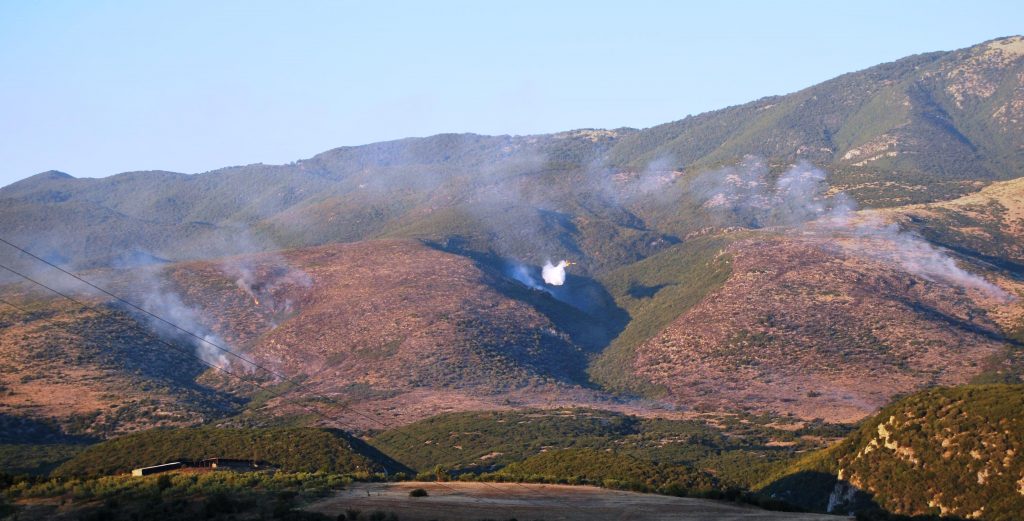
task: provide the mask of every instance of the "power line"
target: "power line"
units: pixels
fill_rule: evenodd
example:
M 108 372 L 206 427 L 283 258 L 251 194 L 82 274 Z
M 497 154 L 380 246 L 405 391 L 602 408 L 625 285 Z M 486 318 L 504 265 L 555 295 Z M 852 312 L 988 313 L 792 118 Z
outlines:
M 341 407 L 341 412 L 347 411 L 372 422 L 387 430 L 388 426 L 376 418 L 352 408 L 347 404 L 342 404 L 331 398 L 315 392 L 303 384 L 254 362 L 193 332 L 163 318 L 46 260 L 0 237 L 1 242 L 71 277 L 132 308 L 142 312 L 186 334 L 250 364 L 295 386 L 293 389 L 284 389 L 276 394 L 271 390 L 272 397 L 282 397 L 285 392 L 306 389 L 316 397 L 332 402 Z M 93 311 L 101 312 L 96 308 L 0 263 L 0 267 L 20 277 Z M 173 344 L 158 338 L 159 342 L 200 361 L 207 366 L 244 381 L 242 377 L 228 370 L 206 361 L 192 353 L 183 351 Z M 330 417 L 293 399 L 296 405 L 332 423 L 338 423 L 336 419 Z M 422 443 L 426 442 L 401 431 L 395 431 L 400 432 L 410 440 Z M 485 481 L 478 482 L 501 493 L 504 492 Z M 439 481 L 432 482 L 454 492 L 457 491 Z M 538 490 L 534 490 L 539 494 L 553 499 L 566 505 L 569 505 Z M 438 444 L 439 449 L 447 455 L 459 459 L 456 455 L 443 449 Z M 27 313 L 27 311 L 6 301 L 2 302 Z M 136 323 L 137 327 L 148 334 L 149 330 Z M 517 482 L 511 482 L 517 486 L 529 490 L 528 488 Z M 253 383 L 262 390 L 268 390 L 257 382 Z
M 0 268 L 8 271 L 55 293 L 85 308 L 98 313 L 104 312 L 95 307 L 56 290 L 42 283 L 4 265 L 0 263 Z M 211 368 L 244 381 L 243 377 L 222 367 L 210 363 L 197 356 L 190 350 L 185 350 L 156 336 L 156 341 L 173 349 L 178 352 L 196 359 L 201 363 Z M 339 425 L 342 429 L 348 431 L 337 420 L 326 415 L 320 411 L 306 406 L 297 400 L 292 400 L 294 404 L 328 421 Z M 30 311 L 1 297 L 0 302 L 28 315 L 32 315 Z M 437 480 L 432 483 L 454 492 L 459 491 Z M 273 393 L 274 391 L 269 389 L 258 382 L 251 382 L 262 390 Z M 54 324 L 69 332 L 75 334 L 71 329 L 59 324 Z M 148 334 L 150 331 L 135 323 L 136 327 Z M 478 502 L 487 502 L 485 498 L 473 498 Z M 273 397 L 281 397 L 283 392 Z M 340 404 L 344 409 L 348 405 Z M 420 441 L 415 439 L 410 437 L 414 441 Z
M 75 274 L 8 241 L 0 236 L 1 242 L 38 261 L 43 263 L 108 296 L 171 327 L 244 362 L 261 369 L 280 378 L 287 378 L 283 375 L 278 374 L 231 350 L 215 343 L 154 313 L 119 296 Z
M 204 336 L 180 326 L 122 297 L 83 278 L 0 237 L 1 242 L 36 260 L 69 276 L 110 297 L 187 335 L 226 354 L 230 355 L 252 367 L 260 370 L 292 385 L 294 389 L 285 389 L 280 393 L 293 390 L 305 390 L 316 397 L 332 402 L 341 407 L 341 412 L 349 411 L 386 428 L 385 424 L 368 415 L 364 415 L 353 409 L 347 404 L 340 403 L 311 389 L 306 385 L 256 362 L 210 340 Z M 72 301 L 95 310 L 94 308 L 6 266 L 0 265 L 0 267 Z M 225 370 L 224 372 L 244 381 L 242 377 Z M 216 367 L 199 357 L 193 356 L 209 366 Z

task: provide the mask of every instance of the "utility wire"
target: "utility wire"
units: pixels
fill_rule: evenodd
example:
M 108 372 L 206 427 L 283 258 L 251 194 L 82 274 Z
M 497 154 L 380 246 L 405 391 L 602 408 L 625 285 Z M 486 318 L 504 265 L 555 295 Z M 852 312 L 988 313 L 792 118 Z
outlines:
M 43 263 L 108 296 L 127 306 L 171 327 L 246 363 L 263 370 L 280 378 L 287 378 L 283 375 L 278 374 L 231 350 L 215 343 L 154 313 L 91 282 L 74 273 L 69 271 L 14 244 L 1 237 L 0 242 L 38 261 Z
M 243 377 L 229 370 L 211 363 L 194 354 L 191 349 L 182 349 L 176 345 L 156 337 L 156 341 L 173 349 L 178 352 L 190 357 L 211 368 L 244 381 L 246 381 Z M 103 310 L 67 295 L 0 263 L 0 268 L 8 271 L 55 293 L 85 308 L 98 313 L 103 313 Z M 294 404 L 342 428 L 342 430 L 349 431 L 334 418 L 328 416 L 318 410 L 308 407 L 297 400 L 293 399 Z M 0 302 L 30 316 L 30 311 L 1 297 Z M 456 493 L 460 491 L 436 480 L 432 483 Z M 251 382 L 259 388 L 273 394 L 275 392 L 258 382 Z M 55 324 L 69 333 L 76 334 L 71 329 L 59 324 Z M 136 327 L 148 335 L 149 330 L 136 323 Z M 488 502 L 483 498 L 473 498 L 478 502 Z M 280 397 L 286 390 L 271 397 Z M 344 409 L 347 405 L 340 404 Z

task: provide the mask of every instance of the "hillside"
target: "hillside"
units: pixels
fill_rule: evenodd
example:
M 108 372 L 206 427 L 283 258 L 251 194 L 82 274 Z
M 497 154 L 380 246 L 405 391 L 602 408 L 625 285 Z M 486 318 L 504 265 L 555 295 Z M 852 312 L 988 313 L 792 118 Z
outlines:
M 714 409 L 735 407 L 837 421 L 853 421 L 887 403 L 893 395 L 925 386 L 964 383 L 981 371 L 978 367 L 1003 349 L 1004 341 L 998 327 L 972 298 L 957 288 L 938 284 L 884 263 L 845 252 L 825 249 L 815 241 L 789 237 L 765 237 L 738 241 L 721 251 L 731 257 L 732 276 L 719 288 L 636 349 L 633 365 L 635 373 L 666 389 L 669 400 Z
M 1018 519 L 1024 508 L 1024 463 L 1020 456 L 1024 443 L 1024 386 L 988 385 L 933 389 L 910 396 L 887 407 L 871 418 L 839 445 L 808 456 L 780 474 L 765 490 L 780 498 L 822 511 L 844 512 L 848 510 L 880 508 L 889 512 L 908 515 L 944 515 L 997 521 Z
M 6 305 L 0 310 L 0 423 L 0 443 L 52 443 L 103 438 L 147 428 L 197 425 L 233 413 L 240 405 L 240 401 L 196 382 L 206 367 L 187 354 L 191 346 L 183 354 L 156 342 L 155 336 L 128 314 L 115 308 L 88 309 L 66 301 L 23 294 L 21 299 L 13 299 L 29 311 L 28 315 Z M 10 293 L 5 293 L 4 299 L 12 299 Z
M 197 425 L 222 418 L 230 425 L 262 425 L 288 420 L 325 422 L 313 413 L 332 418 L 327 427 L 375 429 L 451 410 L 502 408 L 513 405 L 604 401 L 608 398 L 587 387 L 586 356 L 616 334 L 619 313 L 598 285 L 571 275 L 564 286 L 541 292 L 508 275 L 506 266 L 483 265 L 412 241 L 391 240 L 349 244 L 195 262 L 92 272 L 86 274 L 128 300 L 213 342 L 189 337 L 146 315 L 87 296 L 96 311 L 27 290 L 28 284 L 5 286 L 4 295 L 32 312 L 27 315 L 10 307 L 1 310 L 0 348 L 5 358 L 0 406 L 6 428 L 4 443 L 69 441 L 66 436 L 103 438 L 149 428 Z M 221 366 L 240 376 L 241 380 L 208 369 Z M 521 272 L 540 279 L 536 268 L 522 267 Z M 242 359 L 227 354 L 221 347 L 240 353 Z
M 630 314 L 630 322 L 591 365 L 590 374 L 594 380 L 609 389 L 646 394 L 660 394 L 662 390 L 652 387 L 651 383 L 638 379 L 628 370 L 632 365 L 636 347 L 661 331 L 686 310 L 700 302 L 708 293 L 719 288 L 731 274 L 731 258 L 722 254 L 722 249 L 732 241 L 730 236 L 698 237 L 675 246 L 641 261 L 608 273 L 601 279 L 618 304 Z
M 976 381 L 1016 381 L 1024 374 L 1019 337 L 1024 322 L 1016 247 L 1022 241 L 1020 209 L 1024 186 L 1019 180 L 996 183 L 980 192 L 949 201 L 879 210 L 824 210 L 814 205 L 817 197 L 836 191 L 812 170 L 791 169 L 780 180 L 811 179 L 793 193 L 773 192 L 758 164 L 730 169 L 727 177 L 756 185 L 752 191 L 726 184 L 704 204 L 739 212 L 748 220 L 797 224 L 709 233 L 601 277 L 621 307 L 631 312 L 631 322 L 592 366 L 591 373 L 599 383 L 703 409 L 738 408 L 838 421 L 856 421 L 890 401 L 892 396 L 936 385 L 953 385 Z M 824 215 L 810 222 L 802 222 L 806 215 Z
M 281 399 L 215 375 L 175 373 L 184 386 L 203 389 L 233 403 L 255 397 L 241 416 L 227 420 L 230 425 L 262 425 L 287 417 L 310 417 L 311 409 L 337 417 L 347 428 L 378 429 L 449 411 L 582 404 L 611 406 L 612 398 L 592 386 L 644 395 L 687 410 L 744 410 L 834 421 L 857 421 L 899 394 L 934 385 L 954 385 L 990 376 L 1011 382 L 1020 372 L 1020 351 L 1011 339 L 1022 315 L 1009 252 L 970 250 L 968 240 L 958 240 L 960 250 L 945 253 L 888 221 L 940 238 L 953 232 L 949 224 L 976 217 L 979 197 L 1001 219 L 959 228 L 963 234 L 985 229 L 1014 240 L 1020 183 L 1012 180 L 958 200 L 886 210 L 850 213 L 839 226 L 827 216 L 807 224 L 707 231 L 594 280 L 570 270 L 565 286 L 540 286 L 538 268 L 454 254 L 415 240 L 380 240 L 186 262 L 94 271 L 92 275 L 121 294 L 220 342 L 304 384 Z M 107 403 L 81 409 L 22 411 L 17 417 L 41 419 L 102 412 L 94 421 L 107 421 Z M 97 323 L 89 331 L 93 339 L 124 339 L 126 327 L 138 327 L 140 318 L 122 314 L 125 324 Z M 202 344 L 198 346 L 209 362 L 246 365 Z M 625 411 L 644 411 L 661 405 L 641 402 L 616 405 Z M 279 377 L 257 370 L 252 377 L 268 385 L 280 385 Z M 187 346 L 197 342 L 157 328 L 157 332 Z M 28 380 L 47 374 L 41 365 L 25 368 Z M 788 222 L 793 215 L 758 216 L 753 205 L 748 215 Z M 47 348 L 11 342 L 28 353 Z M 217 416 L 211 413 L 191 420 L 199 423 Z M 751 166 L 754 177 L 768 174 Z M 144 319 L 144 329 L 160 326 Z
M 994 183 L 975 193 L 953 200 L 924 205 L 911 205 L 890 212 L 899 217 L 902 225 L 919 233 L 931 242 L 969 256 L 985 260 L 1005 269 L 1020 272 L 1024 262 L 1024 178 Z
M 407 422 L 443 411 L 501 407 L 517 404 L 604 400 L 596 391 L 588 389 L 585 371 L 588 355 L 616 334 L 623 317 L 600 286 L 570 274 L 564 286 L 540 289 L 538 268 L 518 266 L 513 277 L 508 266 L 483 264 L 409 240 L 382 240 L 176 264 L 117 275 L 126 295 L 160 307 L 161 300 L 137 292 L 144 285 L 125 283 L 143 276 L 158 278 L 161 298 L 176 294 L 183 305 L 164 310 L 172 315 L 184 307 L 202 314 L 195 327 L 213 334 L 228 346 L 276 374 L 255 370 L 240 360 L 215 352 L 215 357 L 272 385 L 282 384 L 278 374 L 303 383 L 301 387 L 279 399 L 257 399 L 237 421 L 265 421 L 265 416 L 308 416 L 312 408 L 335 418 L 347 427 L 372 428 Z M 236 392 L 237 383 L 220 377 L 224 390 Z

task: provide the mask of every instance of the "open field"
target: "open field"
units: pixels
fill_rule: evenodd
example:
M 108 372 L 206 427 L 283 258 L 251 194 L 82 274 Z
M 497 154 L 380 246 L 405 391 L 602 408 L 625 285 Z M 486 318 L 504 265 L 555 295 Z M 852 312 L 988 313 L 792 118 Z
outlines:
M 620 491 L 587 486 L 547 485 L 507 483 L 462 483 L 403 482 L 399 483 L 364 483 L 354 484 L 334 496 L 313 503 L 305 509 L 333 516 L 354 508 L 365 513 L 376 511 L 394 512 L 402 521 L 446 520 L 451 521 L 474 521 L 482 519 L 557 520 L 576 521 L 689 520 L 824 520 L 835 521 L 843 518 L 831 515 L 773 512 L 727 502 Z M 428 491 L 429 497 L 410 498 L 408 491 L 420 487 Z

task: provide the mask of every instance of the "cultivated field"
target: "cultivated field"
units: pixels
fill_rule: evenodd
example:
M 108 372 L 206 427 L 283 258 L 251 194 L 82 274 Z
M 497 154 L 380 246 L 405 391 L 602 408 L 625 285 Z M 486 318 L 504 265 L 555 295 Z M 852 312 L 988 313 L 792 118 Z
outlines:
M 359 510 L 365 514 L 375 511 L 394 512 L 401 521 L 443 520 L 450 521 L 475 521 L 483 519 L 554 520 L 577 521 L 685 520 L 748 521 L 771 520 L 821 520 L 836 521 L 843 518 L 831 515 L 772 512 L 733 503 L 610 490 L 595 487 L 505 483 L 450 483 L 405 482 L 354 484 L 336 495 L 309 505 L 306 509 L 334 516 L 350 509 Z M 428 491 L 429 497 L 409 497 L 409 491 L 420 487 Z

